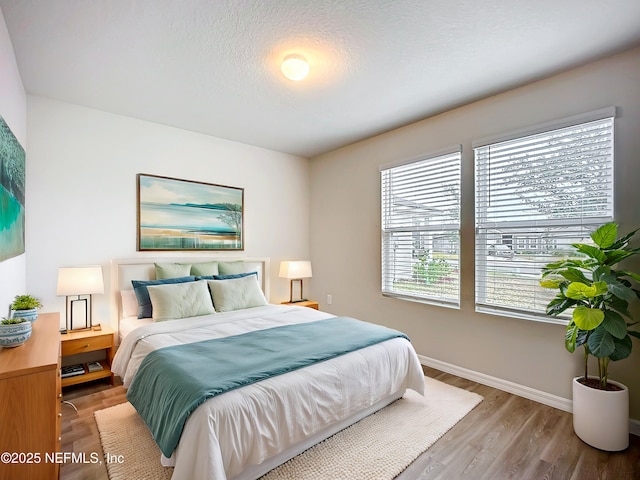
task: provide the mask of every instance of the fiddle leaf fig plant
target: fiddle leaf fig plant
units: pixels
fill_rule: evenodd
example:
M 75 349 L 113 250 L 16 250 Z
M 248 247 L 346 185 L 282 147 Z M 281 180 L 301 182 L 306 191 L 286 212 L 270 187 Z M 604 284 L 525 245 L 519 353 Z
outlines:
M 607 222 L 590 235 L 595 245 L 577 243 L 572 245 L 579 257 L 566 259 L 547 264 L 543 269 L 540 283 L 542 287 L 558 290 L 557 296 L 547 305 L 546 314 L 556 316 L 572 308 L 572 315 L 566 330 L 565 348 L 572 353 L 580 346 L 584 347 L 584 383 L 588 383 L 588 362 L 590 354 L 597 358 L 598 366 L 599 388 L 606 389 L 609 363 L 627 358 L 632 352 L 632 336 L 640 339 L 640 333 L 632 328 L 635 324 L 629 311 L 629 304 L 640 298 L 640 291 L 635 287 L 640 281 L 640 275 L 631 271 L 615 268 L 619 262 L 640 253 L 640 248 L 631 248 L 628 243 L 640 228 L 618 239 L 618 224 Z

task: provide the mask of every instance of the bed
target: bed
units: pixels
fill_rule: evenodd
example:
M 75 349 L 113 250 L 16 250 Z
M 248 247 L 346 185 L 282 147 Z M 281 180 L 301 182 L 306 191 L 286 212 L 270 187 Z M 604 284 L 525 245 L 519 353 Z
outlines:
M 423 394 L 424 384 L 421 365 L 408 339 L 366 323 L 303 307 L 269 304 L 269 259 L 220 259 L 220 265 L 233 265 L 233 272 L 216 279 L 199 279 L 174 286 L 148 285 L 155 317 L 178 307 L 162 305 L 165 292 L 196 298 L 189 308 L 202 309 L 194 292 L 206 289 L 213 298 L 214 312 L 164 321 L 133 315 L 132 281 L 147 282 L 154 279 L 156 263 L 212 262 L 211 257 L 182 257 L 178 259 L 135 259 L 113 260 L 111 266 L 111 299 L 116 311 L 120 345 L 112 366 L 114 373 L 121 376 L 131 402 L 142 415 L 164 454 L 159 461 L 174 466 L 173 479 L 255 479 L 319 442 L 401 397 L 408 387 Z M 225 377 L 220 389 L 191 405 L 172 444 L 160 430 L 184 413 L 164 412 L 173 408 L 174 399 L 189 390 L 191 379 L 180 384 L 176 378 L 196 377 L 190 373 L 201 368 L 205 375 Z M 285 348 L 273 348 L 281 338 L 290 338 L 288 345 L 299 344 L 293 368 L 282 368 L 272 377 L 270 354 L 278 357 Z M 355 329 L 359 341 L 371 335 L 383 335 L 365 346 L 342 346 L 344 333 L 332 338 L 344 326 Z M 191 353 L 203 366 L 163 357 L 169 353 L 182 354 L 192 349 Z M 225 370 L 236 371 L 236 362 L 246 366 L 249 372 L 241 379 L 229 379 Z M 144 381 L 154 364 L 164 358 L 151 381 Z M 331 350 L 318 362 L 315 348 Z M 225 348 L 231 356 L 212 361 L 207 355 L 224 355 Z M 170 371 L 177 363 L 188 371 Z

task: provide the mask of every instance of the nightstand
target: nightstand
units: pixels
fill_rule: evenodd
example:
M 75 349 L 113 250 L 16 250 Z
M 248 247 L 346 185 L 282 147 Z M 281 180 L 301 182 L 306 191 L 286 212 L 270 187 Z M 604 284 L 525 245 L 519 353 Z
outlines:
M 108 328 L 102 327 L 102 330 L 91 330 L 75 332 L 71 332 L 61 335 L 61 350 L 63 359 L 74 355 L 101 350 L 105 350 L 105 358 L 99 362 L 103 369 L 92 372 L 88 371 L 86 364 L 83 364 L 85 372 L 84 374 L 62 378 L 62 387 L 79 384 L 103 378 L 109 378 L 113 386 L 113 375 L 110 369 L 114 353 L 114 332 Z
M 314 301 L 306 300 L 307 301 L 293 302 L 282 302 L 283 305 L 288 305 L 305 307 L 312 308 L 318 310 L 319 306 L 318 302 Z

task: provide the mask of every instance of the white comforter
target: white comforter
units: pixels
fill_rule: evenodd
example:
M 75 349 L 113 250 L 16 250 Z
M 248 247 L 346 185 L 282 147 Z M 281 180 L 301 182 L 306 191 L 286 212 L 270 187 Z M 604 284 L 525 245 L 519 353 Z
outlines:
M 173 479 L 216 480 L 255 478 L 334 432 L 375 411 L 410 388 L 423 394 L 424 382 L 421 367 L 413 347 L 405 339 L 397 338 L 210 398 L 195 410 L 186 422 L 181 439 L 171 459 L 176 461 Z M 145 355 L 158 348 L 222 337 L 288 324 L 313 321 L 334 316 L 310 308 L 271 305 L 244 310 L 150 324 L 138 328 L 124 338 L 114 359 L 112 370 L 123 379 L 124 386 L 128 387 Z

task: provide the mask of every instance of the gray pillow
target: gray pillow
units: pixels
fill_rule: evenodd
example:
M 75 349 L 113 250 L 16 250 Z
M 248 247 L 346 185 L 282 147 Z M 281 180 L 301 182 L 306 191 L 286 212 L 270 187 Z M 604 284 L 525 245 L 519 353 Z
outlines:
M 209 262 L 195 263 L 191 265 L 190 275 L 199 276 L 207 276 L 218 275 L 219 271 L 218 266 L 218 262 L 214 261 Z
M 215 312 L 206 282 L 205 280 L 185 283 L 168 284 L 149 286 L 148 288 L 149 294 L 153 308 L 153 321 L 159 321 L 193 317 L 215 313 Z
M 239 274 L 245 272 L 244 263 L 243 261 L 235 261 L 233 262 L 219 262 L 218 265 L 219 275 Z
M 268 303 L 263 293 L 257 280 L 257 275 L 250 275 L 244 277 L 221 280 L 207 280 L 216 311 L 221 312 L 250 308 L 267 305 Z
M 191 264 L 171 263 L 154 263 L 155 267 L 156 279 L 160 280 L 163 279 L 168 279 L 172 278 L 185 277 L 193 274 L 190 273 L 191 269 Z

